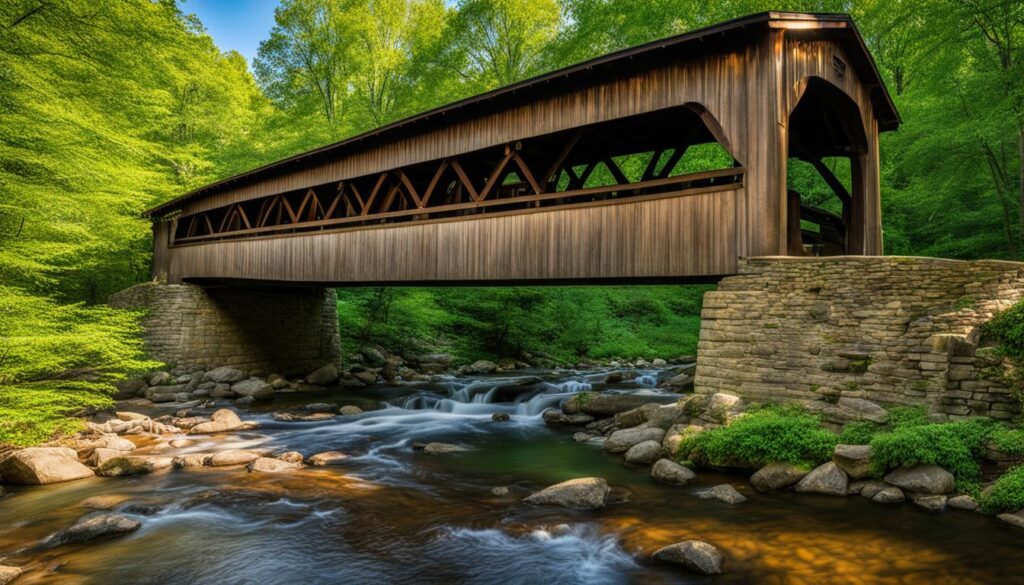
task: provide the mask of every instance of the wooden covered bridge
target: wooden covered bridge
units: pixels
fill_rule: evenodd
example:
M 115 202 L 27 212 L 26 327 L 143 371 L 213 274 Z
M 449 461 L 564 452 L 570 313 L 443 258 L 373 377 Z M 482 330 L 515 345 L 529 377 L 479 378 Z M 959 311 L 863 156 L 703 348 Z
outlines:
M 146 212 L 154 220 L 154 277 L 170 283 L 289 283 L 321 286 L 382 283 L 652 282 L 712 278 L 735 273 L 740 256 L 882 253 L 878 135 L 899 125 L 899 117 L 854 22 L 845 15 L 763 13 L 618 52 L 417 115 L 370 132 L 208 185 Z M 811 163 L 838 198 L 832 213 L 801 204 L 801 194 L 787 188 L 787 165 L 793 157 Z M 825 161 L 848 157 L 849 177 L 836 177 Z

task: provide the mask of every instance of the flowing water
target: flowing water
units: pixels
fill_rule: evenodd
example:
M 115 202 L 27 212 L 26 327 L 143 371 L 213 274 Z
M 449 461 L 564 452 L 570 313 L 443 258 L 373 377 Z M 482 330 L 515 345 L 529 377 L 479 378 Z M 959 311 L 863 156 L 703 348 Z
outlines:
M 576 392 L 599 386 L 600 374 L 535 372 L 521 377 L 454 379 L 443 385 L 406 385 L 354 392 L 341 390 L 288 395 L 240 414 L 261 423 L 260 430 L 205 438 L 185 449 L 171 449 L 164 439 L 144 443 L 138 453 L 208 452 L 233 447 L 314 453 L 336 449 L 350 455 L 338 466 L 278 474 L 248 473 L 239 468 L 169 470 L 134 478 L 94 479 L 44 487 L 16 488 L 0 500 L 0 562 L 29 570 L 17 583 L 170 584 L 477 583 L 481 584 L 740 583 L 988 584 L 1022 582 L 1021 533 L 985 516 L 963 512 L 928 514 L 910 505 L 881 506 L 859 497 L 833 498 L 786 493 L 763 495 L 752 491 L 742 477 L 701 473 L 698 483 L 684 487 L 661 486 L 648 478 L 647 469 L 626 467 L 619 456 L 605 455 L 597 445 L 573 442 L 569 429 L 550 429 L 539 414 Z M 81 502 L 99 494 L 118 498 L 116 510 L 143 522 L 138 532 L 100 543 L 41 549 L 39 541 L 90 511 Z M 613 486 L 611 505 L 595 512 L 522 505 L 521 498 L 543 486 L 579 476 L 602 476 Z M 725 574 L 711 579 L 648 561 L 651 551 L 684 539 L 702 539 L 719 547 L 726 556 Z M 358 416 L 317 423 L 275 423 L 270 412 L 316 402 L 376 409 Z M 694 496 L 709 485 L 730 482 L 751 499 L 734 507 Z M 435 456 L 412 451 L 412 442 L 455 442 L 469 451 Z M 656 372 L 645 372 L 646 377 L 611 388 L 616 391 L 655 393 Z M 494 412 L 510 413 L 510 422 L 491 421 Z M 509 486 L 509 496 L 491 495 L 494 486 Z

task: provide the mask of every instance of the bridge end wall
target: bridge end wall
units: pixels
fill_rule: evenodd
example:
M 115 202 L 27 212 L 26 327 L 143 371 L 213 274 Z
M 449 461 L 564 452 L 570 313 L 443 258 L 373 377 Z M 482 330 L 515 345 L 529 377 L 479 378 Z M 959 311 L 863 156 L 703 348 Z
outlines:
M 255 290 L 233 287 L 202 287 L 186 284 L 144 283 L 114 294 L 108 301 L 112 307 L 145 310 L 146 315 L 143 320 L 145 344 L 151 357 L 166 363 L 173 374 L 183 374 L 225 366 L 290 375 L 306 373 L 327 363 L 339 363 L 341 354 L 334 289 L 316 288 L 269 290 Z
M 698 393 L 726 392 L 756 402 L 799 403 L 835 422 L 885 415 L 877 406 L 922 405 L 938 418 L 956 419 L 979 415 L 1008 420 L 1020 412 L 1020 402 L 1003 378 L 1004 365 L 993 341 L 983 337 L 983 324 L 1024 296 L 1024 263 L 998 261 L 959 261 L 929 258 L 849 256 L 825 258 L 782 257 L 741 259 L 738 274 L 721 280 L 718 290 L 705 294 L 695 385 Z

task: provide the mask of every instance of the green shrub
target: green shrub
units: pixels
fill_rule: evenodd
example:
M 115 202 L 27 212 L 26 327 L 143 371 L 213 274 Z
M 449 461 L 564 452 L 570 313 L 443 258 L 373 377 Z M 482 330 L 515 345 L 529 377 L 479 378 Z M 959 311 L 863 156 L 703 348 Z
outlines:
M 995 448 L 1004 453 L 1014 455 L 1024 455 L 1024 429 L 1011 429 L 1003 427 L 998 427 L 989 435 L 989 441 L 993 444 Z
M 998 314 L 991 320 L 984 325 L 984 332 L 997 338 L 1003 351 L 1007 355 L 1017 359 L 1024 358 L 1024 302 L 1018 302 L 1008 309 Z
M 93 410 L 113 406 L 110 396 L 114 388 L 85 382 L 56 381 L 14 385 L 0 385 L 0 445 L 31 446 L 48 440 L 58 435 L 71 434 L 81 429 L 83 422 L 74 415 L 84 414 Z
M 685 460 L 693 450 L 697 451 L 701 460 L 716 466 L 729 467 L 762 466 L 775 461 L 787 462 L 807 467 L 811 467 L 830 459 L 837 441 L 837 435 L 822 427 L 820 419 L 795 407 L 767 406 L 747 413 L 727 426 L 706 431 L 684 440 L 680 445 L 679 456 Z
M 1015 512 L 1024 508 L 1024 465 L 1019 465 L 1011 469 L 994 483 L 990 491 L 981 498 L 980 505 L 983 512 L 990 513 Z
M 927 418 L 927 411 L 924 407 L 912 406 L 899 406 L 889 409 L 889 417 L 887 422 L 887 426 L 893 429 L 897 429 L 930 424 Z
M 878 424 L 866 421 L 855 421 L 845 425 L 839 436 L 839 443 L 843 444 L 858 445 L 865 445 L 870 444 L 871 440 L 875 435 L 883 430 L 883 426 Z
M 972 420 L 951 423 L 909 424 L 897 426 L 891 431 L 875 434 L 870 443 L 872 450 L 872 464 L 876 473 L 881 474 L 903 465 L 933 464 L 943 467 L 955 476 L 959 488 L 966 491 L 980 479 L 981 468 L 979 462 L 984 452 L 984 446 L 989 435 L 995 428 L 992 422 Z

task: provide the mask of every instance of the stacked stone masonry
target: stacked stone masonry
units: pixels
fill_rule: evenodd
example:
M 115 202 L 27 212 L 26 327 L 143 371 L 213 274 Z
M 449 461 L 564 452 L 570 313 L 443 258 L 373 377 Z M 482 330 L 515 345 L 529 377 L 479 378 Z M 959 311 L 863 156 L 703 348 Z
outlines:
M 697 393 L 732 392 L 752 401 L 800 403 L 837 423 L 857 418 L 856 406 L 867 400 L 883 406 L 924 405 L 938 418 L 957 419 L 980 415 L 1007 420 L 1019 413 L 1020 403 L 1005 378 L 1005 364 L 989 340 L 982 337 L 982 326 L 997 312 L 1007 308 L 1024 296 L 1024 263 L 998 261 L 962 261 L 909 257 L 860 257 L 794 258 L 772 257 L 741 260 L 739 274 L 721 280 L 718 290 L 705 294 L 695 384 Z
M 340 346 L 334 289 L 280 289 L 252 290 L 233 287 L 205 288 L 188 284 L 176 285 L 148 283 L 138 285 L 112 295 L 108 302 L 113 307 L 145 310 L 144 339 L 150 356 L 167 364 L 171 372 L 177 375 L 225 366 L 291 375 L 308 372 L 329 362 L 340 362 Z

